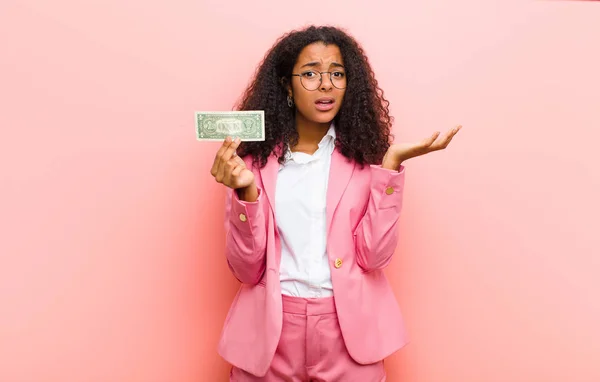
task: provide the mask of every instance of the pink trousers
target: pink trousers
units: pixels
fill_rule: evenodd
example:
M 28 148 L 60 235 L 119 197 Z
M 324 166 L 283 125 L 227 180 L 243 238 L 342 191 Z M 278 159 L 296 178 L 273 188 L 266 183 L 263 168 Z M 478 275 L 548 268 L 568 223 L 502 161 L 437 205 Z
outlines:
M 355 362 L 348 353 L 344 343 L 338 321 L 333 297 L 323 298 L 300 298 L 283 295 L 283 323 L 280 341 L 270 368 L 266 376 L 262 377 L 256 377 L 236 367 L 232 367 L 230 381 L 235 382 L 288 382 L 384 382 L 386 378 L 383 361 L 367 365 L 362 365 Z

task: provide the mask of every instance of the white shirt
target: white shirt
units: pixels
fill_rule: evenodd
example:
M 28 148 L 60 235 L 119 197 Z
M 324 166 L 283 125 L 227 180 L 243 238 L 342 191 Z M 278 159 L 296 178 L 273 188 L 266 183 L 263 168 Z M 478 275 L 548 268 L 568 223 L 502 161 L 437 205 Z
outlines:
M 280 165 L 277 179 L 275 197 L 275 218 L 281 240 L 281 249 L 280 278 L 282 294 L 299 297 L 326 297 L 333 296 L 333 289 L 328 258 L 326 251 L 326 199 L 331 160 L 336 135 L 333 124 L 319 144 L 316 152 L 311 155 L 300 152 L 289 152 L 283 165 Z

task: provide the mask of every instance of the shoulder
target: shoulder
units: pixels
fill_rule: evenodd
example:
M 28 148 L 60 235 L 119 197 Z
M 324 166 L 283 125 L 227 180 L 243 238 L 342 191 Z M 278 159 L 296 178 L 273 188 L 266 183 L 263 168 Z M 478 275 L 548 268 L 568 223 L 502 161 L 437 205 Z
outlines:
M 249 154 L 242 157 L 241 158 L 245 163 L 247 168 L 251 168 L 253 164 L 254 161 L 254 157 L 250 154 Z
M 271 164 L 274 162 L 279 163 L 279 156 L 275 153 L 271 153 L 263 164 L 261 166 L 261 160 L 255 156 L 251 154 L 247 154 L 241 157 L 244 161 L 249 169 L 255 170 L 259 170 L 264 167 Z

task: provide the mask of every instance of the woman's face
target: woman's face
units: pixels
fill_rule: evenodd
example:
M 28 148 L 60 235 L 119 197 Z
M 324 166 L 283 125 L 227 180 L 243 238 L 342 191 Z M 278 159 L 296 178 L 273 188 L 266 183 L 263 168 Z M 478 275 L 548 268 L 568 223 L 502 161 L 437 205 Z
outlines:
M 298 113 L 297 117 L 302 118 L 310 122 L 324 124 L 329 124 L 340 110 L 346 89 L 346 75 L 342 55 L 338 46 L 332 44 L 326 45 L 320 41 L 306 46 L 300 53 L 293 69 L 291 85 L 288 89 L 288 93 L 293 99 Z M 320 74 L 319 72 L 331 72 L 331 76 L 327 73 Z M 318 80 L 321 75 L 321 81 Z

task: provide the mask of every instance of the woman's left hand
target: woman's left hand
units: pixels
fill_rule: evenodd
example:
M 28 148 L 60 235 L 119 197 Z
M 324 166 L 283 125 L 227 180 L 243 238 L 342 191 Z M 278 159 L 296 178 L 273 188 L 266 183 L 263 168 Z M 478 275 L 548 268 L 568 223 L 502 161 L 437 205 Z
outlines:
M 408 159 L 426 154 L 435 151 L 441 150 L 446 148 L 452 139 L 461 128 L 460 125 L 448 131 L 440 140 L 440 132 L 436 132 L 432 136 L 417 143 L 401 143 L 391 145 L 383 158 L 382 167 L 395 170 L 399 170 L 401 163 Z

